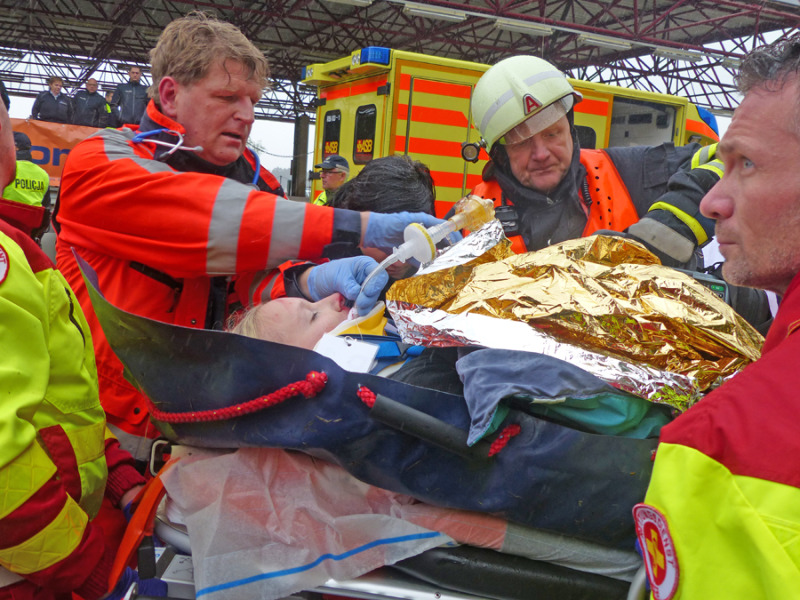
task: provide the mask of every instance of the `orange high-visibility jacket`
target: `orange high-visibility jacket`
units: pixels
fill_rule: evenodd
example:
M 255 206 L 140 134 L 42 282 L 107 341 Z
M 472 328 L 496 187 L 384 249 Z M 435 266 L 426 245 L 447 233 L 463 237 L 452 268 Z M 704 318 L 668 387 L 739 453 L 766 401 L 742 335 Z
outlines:
M 582 203 L 587 216 L 587 222 L 582 235 L 587 236 L 601 229 L 621 231 L 640 219 L 626 186 L 609 156 L 601 150 L 580 150 L 580 160 L 587 172 L 588 190 L 592 202 L 588 208 Z M 490 181 L 483 181 L 475 187 L 472 193 L 484 198 L 492 198 L 496 207 L 502 204 L 502 192 L 499 182 L 495 179 Z M 528 251 L 521 234 L 509 237 L 514 252 L 521 253 Z
M 262 191 L 251 184 L 220 175 L 175 168 L 154 158 L 161 147 L 148 142 L 134 142 L 135 130 L 126 127 L 118 130 L 104 129 L 76 146 L 70 153 L 62 175 L 59 205 L 55 218 L 58 232 L 57 263 L 76 293 L 87 316 L 95 343 L 101 399 L 110 425 L 124 447 L 138 458 L 145 458 L 150 439 L 158 436 L 149 420 L 145 398 L 124 379 L 122 365 L 111 350 L 93 312 L 82 278 L 72 253 L 73 249 L 96 270 L 102 292 L 111 303 L 130 312 L 161 321 L 191 327 L 206 328 L 211 296 L 225 296 L 237 283 L 257 281 L 268 298 L 272 291 L 261 275 L 290 259 L 316 260 L 322 256 L 323 247 L 335 239 L 346 220 L 349 233 L 359 214 L 284 199 L 277 179 L 264 168 L 259 172 Z M 151 101 L 142 128 L 165 128 L 184 133 L 182 126 L 162 115 Z M 255 171 L 255 159 L 249 150 L 240 161 L 246 160 L 245 170 Z M 249 290 L 238 290 L 238 300 L 246 304 Z

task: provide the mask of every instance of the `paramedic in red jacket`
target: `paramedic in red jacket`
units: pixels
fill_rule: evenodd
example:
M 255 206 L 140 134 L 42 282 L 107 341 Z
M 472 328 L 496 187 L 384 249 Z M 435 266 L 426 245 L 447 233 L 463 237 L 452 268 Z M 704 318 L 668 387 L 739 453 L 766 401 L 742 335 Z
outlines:
M 769 289 L 783 298 L 764 345 L 761 358 L 715 390 L 662 430 L 646 501 L 633 510 L 655 600 L 744 598 L 756 600 L 795 596 L 800 587 L 800 405 L 798 368 L 800 353 L 800 108 L 800 35 L 754 50 L 743 60 L 737 83 L 744 95 L 719 146 L 718 154 L 725 164 L 725 176 L 702 200 L 701 211 L 716 221 L 716 234 L 724 260 L 724 278 L 737 284 Z
M 278 273 L 276 267 L 291 259 L 319 261 L 327 244 L 344 243 L 389 249 L 402 241 L 402 230 L 413 220 L 428 226 L 440 222 L 429 215 L 359 213 L 286 200 L 276 177 L 259 166 L 257 156 L 245 147 L 254 119 L 254 105 L 260 100 L 268 78 L 268 63 L 261 53 L 235 26 L 195 13 L 168 24 L 151 53 L 152 99 L 138 128 L 104 129 L 73 148 L 64 168 L 56 217 L 58 266 L 74 288 L 92 328 L 96 350 L 101 399 L 111 427 L 125 448 L 143 460 L 157 432 L 149 422 L 145 399 L 124 379 L 122 365 L 112 352 L 95 317 L 72 252 L 80 254 L 98 273 L 100 288 L 112 303 L 128 311 L 162 321 L 196 328 L 221 328 L 231 308 L 284 294 L 303 295 L 314 301 L 339 291 L 363 310 L 369 310 L 386 281 L 385 274 L 359 295 L 360 284 L 377 263 L 364 256 L 314 266 L 302 265 Z

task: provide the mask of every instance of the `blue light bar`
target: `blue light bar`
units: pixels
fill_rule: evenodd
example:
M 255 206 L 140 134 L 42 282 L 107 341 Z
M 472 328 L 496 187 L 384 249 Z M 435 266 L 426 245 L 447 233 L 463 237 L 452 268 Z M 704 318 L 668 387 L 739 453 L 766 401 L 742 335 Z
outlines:
M 385 47 L 380 47 L 372 46 L 361 49 L 360 64 L 370 63 L 384 65 L 390 65 L 390 49 Z

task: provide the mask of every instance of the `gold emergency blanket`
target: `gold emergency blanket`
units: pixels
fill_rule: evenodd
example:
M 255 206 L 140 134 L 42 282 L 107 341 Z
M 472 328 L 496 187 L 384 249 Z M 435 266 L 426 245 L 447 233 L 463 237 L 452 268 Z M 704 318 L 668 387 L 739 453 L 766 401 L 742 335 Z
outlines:
M 405 341 L 438 345 L 480 344 L 495 348 L 489 328 L 502 329 L 496 318 L 524 324 L 560 344 L 556 353 L 534 348 L 583 366 L 586 360 L 595 363 L 589 370 L 621 388 L 683 410 L 710 388 L 759 357 L 763 337 L 711 291 L 691 276 L 664 266 L 640 244 L 620 237 L 596 236 L 568 241 L 534 252 L 515 255 L 495 224 L 491 224 L 460 242 L 413 277 L 395 283 L 387 295 L 388 305 Z M 433 315 L 486 315 L 491 321 L 475 318 L 458 322 L 429 318 Z M 506 337 L 514 337 L 525 332 L 506 329 Z M 458 250 L 461 244 L 473 244 L 473 251 Z M 501 345 L 515 348 L 513 339 Z

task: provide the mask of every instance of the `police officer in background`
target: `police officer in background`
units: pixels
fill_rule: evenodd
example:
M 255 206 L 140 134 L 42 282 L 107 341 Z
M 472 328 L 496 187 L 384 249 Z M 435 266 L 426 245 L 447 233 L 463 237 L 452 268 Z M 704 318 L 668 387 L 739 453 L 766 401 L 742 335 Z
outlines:
M 129 82 L 125 83 L 119 85 L 114 93 L 111 104 L 117 108 L 117 113 L 118 121 L 122 124 L 138 124 L 144 114 L 148 101 L 147 86 L 141 83 L 142 72 L 140 67 L 136 66 L 131 66 L 129 70 Z
M 73 111 L 72 101 L 70 97 L 62 91 L 63 83 L 63 79 L 57 76 L 53 76 L 47 79 L 49 89 L 42 92 L 37 96 L 32 107 L 31 119 L 47 121 L 66 124 L 71 123 Z
M 102 128 L 109 127 L 115 128 L 119 126 L 119 124 L 116 110 L 112 103 L 114 91 L 105 91 L 105 103 L 101 117 L 98 126 Z
M 106 102 L 102 95 L 97 91 L 98 87 L 97 79 L 91 78 L 87 80 L 84 90 L 80 90 L 74 95 L 73 102 L 73 124 L 85 126 L 99 127 L 105 111 L 106 106 Z
M 323 187 L 323 191 L 313 202 L 313 204 L 322 205 L 333 206 L 333 199 L 336 192 L 347 180 L 349 173 L 349 163 L 345 158 L 337 154 L 333 154 L 324 159 L 322 163 L 315 165 L 315 168 L 321 169 L 321 178 Z
M 2 198 L 32 207 L 42 207 L 44 211 L 39 224 L 32 227 L 31 237 L 39 244 L 42 236 L 49 226 L 51 201 L 50 197 L 49 176 L 45 170 L 32 162 L 31 147 L 31 140 L 27 135 L 21 132 L 14 132 L 13 134 L 16 151 L 16 175 L 2 191 Z

